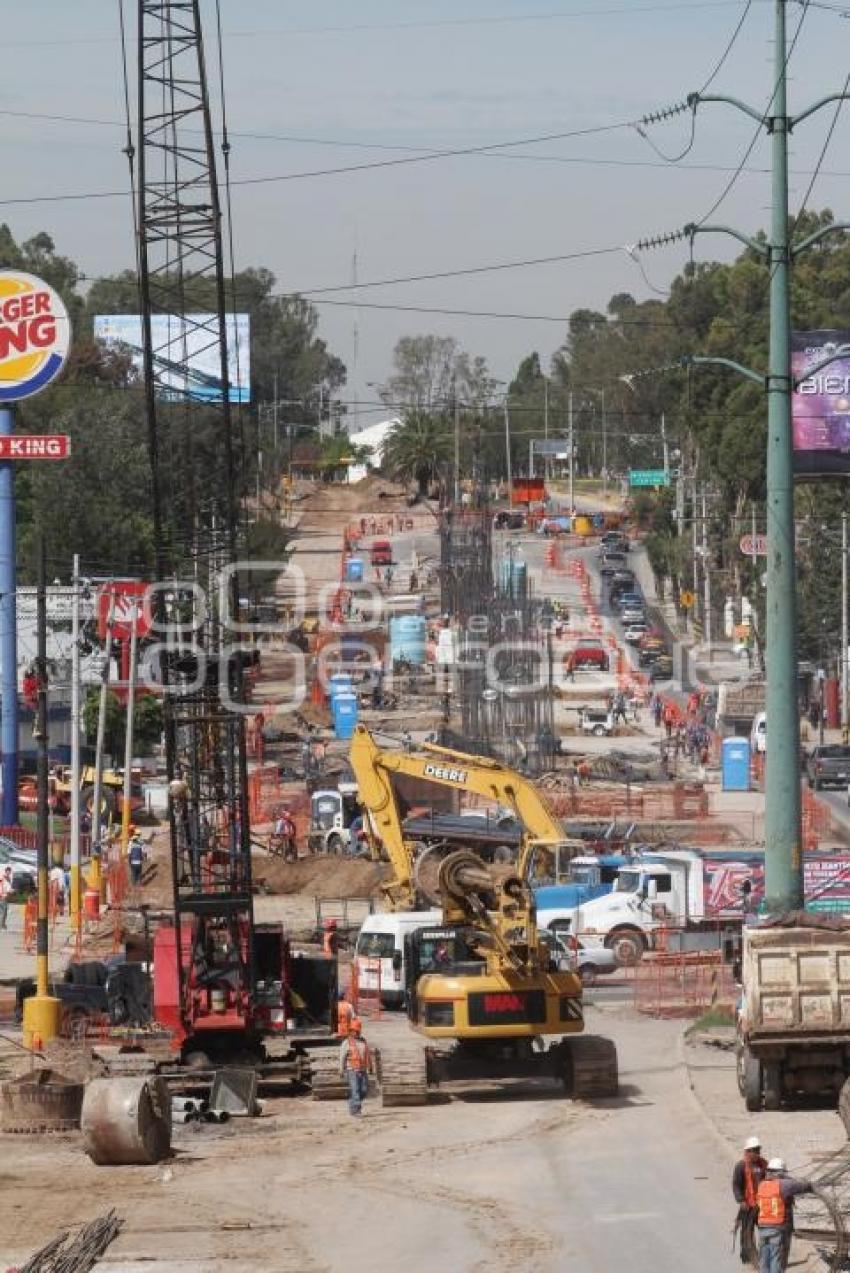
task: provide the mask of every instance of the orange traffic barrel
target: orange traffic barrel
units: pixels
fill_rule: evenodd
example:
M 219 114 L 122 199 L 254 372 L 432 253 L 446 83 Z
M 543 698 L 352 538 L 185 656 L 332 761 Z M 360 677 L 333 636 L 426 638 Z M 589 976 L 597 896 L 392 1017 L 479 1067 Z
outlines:
M 100 908 L 100 893 L 98 888 L 87 888 L 84 893 L 83 904 L 84 918 L 88 920 L 95 920 L 99 918 Z

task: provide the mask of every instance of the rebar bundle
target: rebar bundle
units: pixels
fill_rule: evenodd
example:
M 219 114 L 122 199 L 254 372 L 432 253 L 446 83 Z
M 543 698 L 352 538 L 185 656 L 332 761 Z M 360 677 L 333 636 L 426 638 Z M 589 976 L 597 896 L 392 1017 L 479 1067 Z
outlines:
M 66 1231 L 60 1234 L 42 1247 L 20 1268 L 20 1273 L 88 1273 L 94 1266 L 119 1234 L 122 1221 L 115 1210 L 109 1212 L 86 1225 L 73 1237 Z

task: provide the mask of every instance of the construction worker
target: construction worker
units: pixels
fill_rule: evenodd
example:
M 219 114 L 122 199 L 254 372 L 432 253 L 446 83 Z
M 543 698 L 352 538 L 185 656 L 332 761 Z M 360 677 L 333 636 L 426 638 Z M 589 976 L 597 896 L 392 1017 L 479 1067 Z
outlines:
M 338 925 L 336 918 L 330 918 L 323 921 L 323 935 L 322 946 L 324 955 L 333 957 L 337 954 L 339 942 Z
M 793 1230 L 793 1201 L 796 1196 L 813 1191 L 810 1182 L 792 1178 L 787 1173 L 783 1158 L 775 1157 L 767 1162 L 765 1179 L 758 1185 L 756 1197 L 758 1214 L 757 1221 L 759 1236 L 759 1273 L 783 1273 L 787 1266 Z
M 732 1191 L 739 1208 L 739 1212 L 736 1224 L 736 1231 L 740 1231 L 740 1257 L 742 1263 L 749 1264 L 756 1253 L 755 1229 L 757 1218 L 757 1192 L 759 1184 L 764 1180 L 768 1162 L 762 1157 L 759 1137 L 751 1136 L 745 1141 L 743 1157 L 735 1164 L 732 1177 Z
M 8 899 L 13 890 L 12 875 L 12 867 L 8 865 L 3 868 L 2 876 L 0 874 L 0 929 L 6 930 L 9 903 Z
M 137 886 L 141 883 L 142 872 L 145 855 L 145 845 L 135 826 L 129 826 L 130 839 L 128 845 L 127 858 L 129 865 L 132 885 Z
M 339 990 L 337 998 L 337 1007 L 336 1030 L 337 1035 L 343 1038 L 347 1038 L 350 1032 L 351 1024 L 354 1018 L 354 1008 L 348 999 L 347 994 L 344 990 Z
M 362 1103 L 368 1093 L 368 1076 L 371 1069 L 371 1056 L 369 1047 L 362 1035 L 362 1023 L 359 1018 L 353 1017 L 350 1023 L 350 1030 L 340 1047 L 339 1071 L 341 1076 L 347 1079 L 349 1090 L 348 1106 L 350 1115 L 360 1117 L 362 1110 Z

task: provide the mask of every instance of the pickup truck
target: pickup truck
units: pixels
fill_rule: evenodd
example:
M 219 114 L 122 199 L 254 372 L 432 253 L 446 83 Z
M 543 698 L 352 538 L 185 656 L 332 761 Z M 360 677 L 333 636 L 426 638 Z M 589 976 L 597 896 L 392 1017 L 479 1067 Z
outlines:
M 749 1111 L 774 1110 L 799 1098 L 827 1094 L 835 1098 L 846 1129 L 850 1123 L 850 1025 L 844 1005 L 850 1000 L 850 921 L 797 912 L 776 923 L 744 930 L 742 958 L 742 994 L 737 1019 L 736 1052 L 738 1087 Z
M 809 753 L 806 759 L 805 768 L 809 786 L 816 791 L 829 786 L 838 786 L 845 790 L 850 784 L 850 747 L 839 744 L 830 744 L 814 747 Z
M 654 943 L 659 932 L 674 930 L 683 949 L 717 947 L 725 936 L 737 936 L 746 917 L 756 913 L 764 892 L 764 850 L 680 849 L 641 854 L 620 869 L 611 893 L 582 904 L 577 913 L 562 912 L 574 921 L 572 931 L 579 937 L 585 936 L 614 950 L 620 964 L 635 964 Z M 850 914 L 850 854 L 815 852 L 804 854 L 804 887 L 808 910 Z M 563 914 L 556 908 L 538 912 L 539 925 L 550 928 Z
M 84 1033 L 87 1023 L 107 1019 L 111 1025 L 129 1025 L 139 1027 L 149 1025 L 152 1019 L 152 992 L 150 976 L 140 964 L 110 960 L 110 962 L 90 961 L 69 965 L 62 980 L 50 982 L 47 991 L 62 1003 L 62 1034 L 71 1037 Z M 22 1019 L 24 1001 L 36 993 L 35 978 L 22 978 L 16 985 L 15 1015 L 18 1020 Z

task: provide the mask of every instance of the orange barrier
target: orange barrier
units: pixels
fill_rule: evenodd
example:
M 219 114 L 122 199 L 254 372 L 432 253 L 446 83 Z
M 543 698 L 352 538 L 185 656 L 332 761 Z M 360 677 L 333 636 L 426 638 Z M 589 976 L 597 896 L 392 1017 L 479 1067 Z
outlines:
M 731 966 L 723 962 L 720 951 L 677 953 L 658 951 L 646 954 L 635 969 L 634 990 L 634 1005 L 637 1010 L 657 1017 L 697 1017 L 717 1005 L 732 1006 L 735 1002 L 736 988 Z
M 612 820 L 623 817 L 632 819 L 660 821 L 696 820 L 706 818 L 709 813 L 709 795 L 701 785 L 682 783 L 645 786 L 595 784 L 566 791 L 546 792 L 547 801 L 556 817 L 585 816 Z
M 374 983 L 364 987 L 360 974 L 359 962 L 355 958 L 350 967 L 349 999 L 358 1016 L 376 1019 L 381 1018 L 381 959 L 367 959 L 363 961 L 369 982 Z
M 31 953 L 35 950 L 36 940 L 38 903 L 36 897 L 32 897 L 24 904 L 23 948 L 27 953 Z

